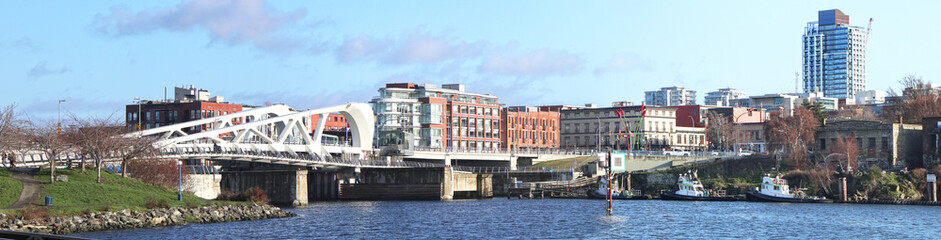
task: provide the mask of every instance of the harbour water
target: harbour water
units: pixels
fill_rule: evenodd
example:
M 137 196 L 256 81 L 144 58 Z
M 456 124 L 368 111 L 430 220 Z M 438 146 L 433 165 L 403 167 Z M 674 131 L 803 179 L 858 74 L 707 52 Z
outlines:
M 299 215 L 291 218 L 212 224 L 190 224 L 186 226 L 84 233 L 75 236 L 106 239 L 547 239 L 665 239 L 711 239 L 718 238 L 773 239 L 933 239 L 941 235 L 941 207 L 926 206 L 844 204 L 802 204 L 735 202 L 699 202 L 646 200 L 616 201 L 614 215 L 608 216 L 605 212 L 606 201 L 582 199 L 542 199 L 524 200 L 496 198 L 489 200 L 444 201 L 327 202 L 315 203 L 305 207 L 285 209 Z

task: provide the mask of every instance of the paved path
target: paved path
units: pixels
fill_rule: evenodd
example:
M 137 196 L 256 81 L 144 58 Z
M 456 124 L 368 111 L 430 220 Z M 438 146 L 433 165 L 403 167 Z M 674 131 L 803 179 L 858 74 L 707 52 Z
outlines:
M 10 206 L 3 209 L 18 209 L 22 208 L 27 207 L 34 203 L 39 199 L 40 191 L 40 182 L 36 180 L 30 175 L 23 173 L 17 172 L 12 173 L 12 178 L 22 181 L 22 191 L 20 195 L 18 200 Z

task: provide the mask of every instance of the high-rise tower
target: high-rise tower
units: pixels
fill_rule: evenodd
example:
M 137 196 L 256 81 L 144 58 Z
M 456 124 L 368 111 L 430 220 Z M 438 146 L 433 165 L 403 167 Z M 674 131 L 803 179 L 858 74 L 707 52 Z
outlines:
M 818 21 L 808 22 L 803 35 L 803 79 L 804 93 L 823 92 L 825 97 L 831 97 L 843 99 L 855 97 L 855 92 L 866 91 L 866 53 L 867 47 L 866 28 L 849 25 L 849 16 L 837 9 L 818 11 Z

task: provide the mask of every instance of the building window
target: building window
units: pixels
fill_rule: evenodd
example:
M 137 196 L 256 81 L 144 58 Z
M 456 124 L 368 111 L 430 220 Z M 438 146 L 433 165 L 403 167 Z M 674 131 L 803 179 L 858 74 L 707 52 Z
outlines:
M 875 137 L 869 137 L 868 140 L 868 149 L 875 149 L 876 147 L 876 141 Z
M 889 146 L 888 142 L 888 137 L 882 137 L 881 140 L 882 149 L 883 151 L 887 151 L 889 149 L 888 145 Z
M 826 150 L 826 140 L 827 139 L 824 138 L 820 139 L 820 150 Z

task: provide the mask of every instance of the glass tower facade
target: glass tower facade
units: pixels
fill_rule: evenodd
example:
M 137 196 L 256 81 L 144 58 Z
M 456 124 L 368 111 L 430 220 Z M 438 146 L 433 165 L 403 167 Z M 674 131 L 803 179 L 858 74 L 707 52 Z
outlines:
M 843 99 L 855 97 L 855 92 L 866 91 L 866 61 L 867 39 L 866 29 L 861 27 L 849 25 L 849 17 L 837 9 L 818 11 L 818 21 L 808 23 L 803 33 L 803 82 L 804 92 L 809 93 L 823 92 L 824 96 Z

